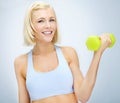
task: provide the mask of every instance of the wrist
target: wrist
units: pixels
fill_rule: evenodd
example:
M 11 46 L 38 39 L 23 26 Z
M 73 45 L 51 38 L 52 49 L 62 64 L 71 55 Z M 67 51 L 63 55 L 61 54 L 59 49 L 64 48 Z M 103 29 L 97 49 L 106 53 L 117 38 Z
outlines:
M 97 50 L 99 51 L 95 51 L 94 54 L 95 55 L 100 55 L 100 57 L 103 53 L 103 51 Z

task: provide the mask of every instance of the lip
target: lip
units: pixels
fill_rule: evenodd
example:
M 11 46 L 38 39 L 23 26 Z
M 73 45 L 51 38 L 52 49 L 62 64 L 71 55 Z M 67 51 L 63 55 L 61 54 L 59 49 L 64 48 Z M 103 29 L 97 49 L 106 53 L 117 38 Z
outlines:
M 50 35 L 54 32 L 52 31 L 43 31 L 42 34 L 46 35 Z

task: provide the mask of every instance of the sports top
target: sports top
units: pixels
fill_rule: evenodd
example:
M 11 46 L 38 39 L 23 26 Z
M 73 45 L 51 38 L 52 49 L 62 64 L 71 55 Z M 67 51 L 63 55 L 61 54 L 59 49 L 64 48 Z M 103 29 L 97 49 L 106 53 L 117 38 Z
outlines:
M 26 80 L 26 87 L 28 91 L 30 98 L 32 101 L 37 100 L 43 99 L 49 97 L 59 95 L 72 93 L 74 92 L 73 85 L 73 77 L 70 69 L 66 60 L 63 55 L 60 47 L 56 46 L 55 47 L 57 55 L 58 61 L 59 62 L 57 67 L 55 69 L 48 72 L 39 72 L 35 71 L 34 66 L 33 68 L 32 52 L 31 50 L 28 54 L 28 64 Z

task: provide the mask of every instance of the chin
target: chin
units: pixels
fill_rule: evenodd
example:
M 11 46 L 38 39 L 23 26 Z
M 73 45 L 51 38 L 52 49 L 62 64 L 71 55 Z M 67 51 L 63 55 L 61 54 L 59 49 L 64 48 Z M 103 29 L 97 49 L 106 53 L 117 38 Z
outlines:
M 45 41 L 48 43 L 52 43 L 52 39 L 48 40 Z

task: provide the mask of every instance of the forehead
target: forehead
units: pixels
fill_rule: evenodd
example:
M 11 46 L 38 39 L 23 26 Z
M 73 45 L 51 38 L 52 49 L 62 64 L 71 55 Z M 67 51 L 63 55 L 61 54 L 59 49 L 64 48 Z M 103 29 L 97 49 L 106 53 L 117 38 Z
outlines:
M 55 17 L 55 14 L 53 9 L 51 8 L 43 8 L 45 9 L 41 9 L 34 11 L 33 11 L 32 15 L 32 19 L 46 18 Z

